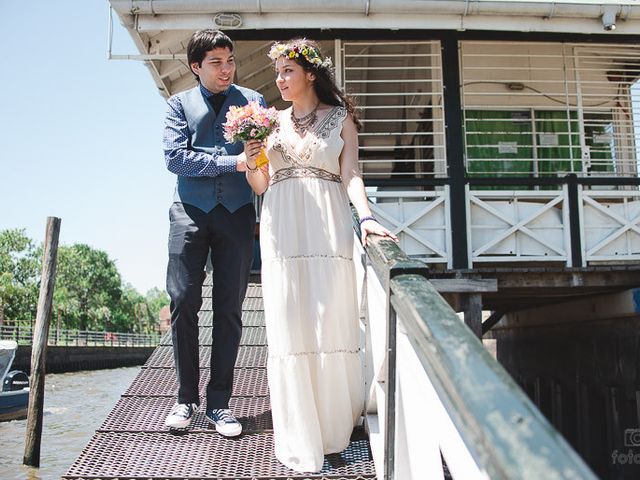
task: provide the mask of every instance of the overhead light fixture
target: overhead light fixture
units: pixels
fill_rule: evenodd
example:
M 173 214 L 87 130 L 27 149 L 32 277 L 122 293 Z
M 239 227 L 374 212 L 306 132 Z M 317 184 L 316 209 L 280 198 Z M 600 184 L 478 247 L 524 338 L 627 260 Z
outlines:
M 242 26 L 242 18 L 240 14 L 234 13 L 219 13 L 214 16 L 214 22 L 217 28 L 238 28 Z
M 604 7 L 604 12 L 601 18 L 603 27 L 605 31 L 614 31 L 616 28 L 616 19 L 618 8 L 619 7 L 610 5 Z

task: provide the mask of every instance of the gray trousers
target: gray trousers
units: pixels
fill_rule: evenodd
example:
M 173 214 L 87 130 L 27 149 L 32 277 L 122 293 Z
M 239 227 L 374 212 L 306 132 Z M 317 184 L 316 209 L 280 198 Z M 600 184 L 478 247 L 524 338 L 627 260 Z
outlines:
M 255 221 L 255 210 L 253 204 L 248 204 L 231 213 L 220 204 L 207 213 L 191 205 L 175 202 L 170 209 L 169 260 L 167 272 L 167 290 L 171 300 L 171 316 L 174 357 L 179 387 L 178 403 L 199 403 L 199 342 L 198 313 L 202 304 L 202 285 L 205 278 L 205 265 L 210 250 L 213 269 L 213 326 L 212 330 L 211 377 L 206 390 L 207 409 L 227 408 L 233 387 L 233 373 L 242 331 L 241 313 L 253 256 Z

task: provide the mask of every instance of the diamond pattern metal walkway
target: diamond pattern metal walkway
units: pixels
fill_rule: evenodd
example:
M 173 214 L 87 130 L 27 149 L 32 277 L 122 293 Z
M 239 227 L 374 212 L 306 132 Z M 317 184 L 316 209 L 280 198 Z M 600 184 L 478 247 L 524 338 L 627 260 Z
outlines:
M 260 284 L 250 284 L 243 307 L 243 330 L 230 407 L 243 425 L 243 435 L 234 439 L 220 437 L 206 420 L 203 409 L 199 410 L 188 430 L 170 432 L 164 425 L 164 419 L 174 402 L 177 385 L 174 371 L 170 331 L 163 338 L 160 344 L 80 455 L 65 475 L 63 479 L 215 479 L 219 480 L 262 479 L 374 479 L 375 471 L 367 437 L 362 429 L 354 430 L 350 446 L 343 453 L 326 456 L 322 472 L 312 474 L 299 474 L 278 463 L 273 454 L 273 433 L 266 372 L 267 346 Z M 204 301 L 200 316 L 200 355 L 201 377 L 200 386 L 201 404 L 204 405 L 204 393 L 209 377 L 209 360 L 211 352 L 211 283 L 202 288 Z

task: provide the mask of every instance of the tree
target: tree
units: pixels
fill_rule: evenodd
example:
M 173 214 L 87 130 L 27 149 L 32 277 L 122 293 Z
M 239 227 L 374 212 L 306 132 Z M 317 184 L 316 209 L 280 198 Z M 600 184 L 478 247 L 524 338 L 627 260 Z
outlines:
M 169 305 L 170 301 L 168 294 L 163 290 L 154 287 L 147 292 L 146 297 L 146 302 L 148 306 L 150 318 L 152 318 L 154 323 L 153 324 L 154 332 L 157 327 L 159 321 L 159 317 L 160 311 L 164 306 Z
M 92 248 L 84 244 L 75 244 L 69 247 L 65 246 L 59 247 L 56 286 L 54 294 L 54 304 L 62 309 L 63 313 L 65 326 L 82 330 L 96 330 L 113 329 L 114 323 L 124 328 L 122 318 L 115 314 L 120 313 L 119 308 L 122 297 L 121 278 L 116 266 L 106 253 Z
M 41 262 L 38 256 L 38 251 L 31 239 L 26 236 L 23 229 L 9 229 L 0 231 L 0 314 L 3 319 L 10 319 L 14 321 L 30 322 L 35 317 L 37 305 L 39 279 Z
M 70 329 L 149 333 L 157 331 L 159 310 L 170 301 L 166 293 L 156 288 L 152 289 L 143 297 L 133 286 L 123 283 L 114 261 L 104 252 L 83 244 L 75 244 L 71 246 L 59 246 L 58 253 L 56 282 L 53 301 L 53 313 L 62 319 L 62 328 Z M 35 318 L 38 298 L 41 263 L 43 249 L 26 236 L 24 230 L 0 230 L 0 325 L 4 319 L 29 323 Z
M 114 328 L 120 331 L 127 331 L 141 333 L 145 332 L 146 318 L 145 299 L 131 284 L 125 284 L 122 289 L 122 295 L 118 307 L 114 312 Z

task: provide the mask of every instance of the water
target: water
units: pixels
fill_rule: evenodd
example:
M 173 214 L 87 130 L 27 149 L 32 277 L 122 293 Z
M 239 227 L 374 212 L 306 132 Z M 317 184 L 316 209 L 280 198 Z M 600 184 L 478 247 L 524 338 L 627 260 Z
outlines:
M 0 479 L 27 479 L 32 480 L 59 479 L 76 459 L 95 431 L 101 424 L 140 370 L 139 366 L 125 368 L 46 375 L 45 386 L 45 397 L 40 469 L 32 468 L 22 465 L 26 424 L 26 419 L 0 423 Z

